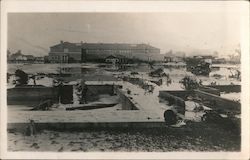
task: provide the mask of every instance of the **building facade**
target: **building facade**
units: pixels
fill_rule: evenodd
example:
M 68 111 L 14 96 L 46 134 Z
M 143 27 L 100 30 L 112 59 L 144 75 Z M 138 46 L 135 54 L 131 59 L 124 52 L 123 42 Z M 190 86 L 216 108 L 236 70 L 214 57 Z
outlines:
M 159 60 L 161 59 L 160 54 L 160 49 L 157 48 L 147 44 L 137 44 L 115 43 L 82 43 L 84 42 L 79 43 L 75 43 L 65 42 L 61 41 L 60 43 L 51 47 L 50 48 L 49 57 L 49 61 L 52 63 L 61 63 L 86 62 L 98 60 L 103 59 L 104 61 L 106 57 L 110 55 L 120 55 L 133 59 L 131 58 L 138 59 L 147 61 L 150 60 Z

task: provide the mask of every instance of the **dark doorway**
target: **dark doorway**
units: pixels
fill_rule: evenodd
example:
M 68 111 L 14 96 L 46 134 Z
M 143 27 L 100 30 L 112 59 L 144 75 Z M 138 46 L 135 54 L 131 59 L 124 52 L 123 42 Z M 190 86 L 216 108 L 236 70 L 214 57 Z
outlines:
M 85 63 L 87 60 L 87 55 L 86 57 L 87 52 L 86 54 L 87 50 L 85 49 L 81 49 L 81 63 Z
M 62 104 L 73 104 L 73 86 L 71 85 L 63 85 L 62 86 L 61 85 L 59 89 L 59 93 L 60 99 Z

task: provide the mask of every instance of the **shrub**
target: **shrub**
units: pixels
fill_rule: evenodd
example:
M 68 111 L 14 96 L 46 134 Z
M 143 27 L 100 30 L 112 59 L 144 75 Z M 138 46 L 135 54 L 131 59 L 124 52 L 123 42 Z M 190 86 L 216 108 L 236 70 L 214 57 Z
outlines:
M 19 69 L 18 68 L 15 72 L 15 77 L 16 75 L 17 79 L 16 81 L 18 82 L 17 85 L 24 85 L 28 84 L 28 74 L 27 74 L 23 71 Z
M 182 80 L 181 79 L 179 83 L 181 83 L 184 87 L 186 90 L 192 90 L 197 89 L 200 85 L 199 81 L 198 83 L 197 80 L 189 76 L 185 76 Z

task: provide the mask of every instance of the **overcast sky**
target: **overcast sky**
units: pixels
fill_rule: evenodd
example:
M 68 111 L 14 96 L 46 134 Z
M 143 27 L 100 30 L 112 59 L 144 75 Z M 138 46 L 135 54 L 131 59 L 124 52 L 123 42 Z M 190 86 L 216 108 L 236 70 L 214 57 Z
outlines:
M 217 50 L 221 54 L 231 54 L 240 42 L 240 20 L 238 12 L 232 13 L 223 12 L 209 13 L 190 13 L 180 12 L 178 13 L 9 13 L 8 18 L 8 48 L 13 52 L 19 49 L 25 54 L 42 55 L 47 55 L 49 51 L 49 47 L 58 43 L 60 40 L 72 42 L 78 42 L 82 41 L 86 42 L 119 43 L 148 43 L 161 49 L 161 54 L 171 49 L 174 51 L 183 51 L 188 54 L 195 53 L 207 54 Z

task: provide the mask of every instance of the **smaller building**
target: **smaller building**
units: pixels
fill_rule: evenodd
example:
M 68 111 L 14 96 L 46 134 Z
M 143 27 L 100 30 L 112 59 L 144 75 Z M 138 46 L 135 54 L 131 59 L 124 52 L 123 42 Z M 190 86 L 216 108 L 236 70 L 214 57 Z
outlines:
M 216 58 L 212 60 L 212 63 L 215 64 L 222 64 L 226 63 L 226 59 L 224 58 Z
M 8 57 L 7 61 L 10 63 L 21 63 L 27 61 L 27 57 L 21 53 L 21 50 L 17 51 L 18 52 L 11 54 L 8 50 L 8 56 L 7 59 Z
M 164 58 L 164 62 L 166 63 L 173 62 L 178 63 L 179 62 L 183 62 L 183 57 L 178 56 L 171 53 L 172 54 L 165 54 Z
M 120 61 L 118 57 L 111 55 L 105 58 L 105 60 L 106 63 L 116 64 L 120 62 L 118 61 Z
M 35 58 L 34 62 L 37 63 L 44 63 L 45 60 L 44 57 L 35 57 Z
M 124 64 L 128 64 L 131 60 L 128 58 L 122 55 L 117 55 L 113 56 L 115 55 L 111 55 L 107 57 L 106 56 L 105 61 L 106 63 L 115 64 L 119 64 L 120 65 Z
M 26 56 L 24 55 L 16 55 L 18 56 L 14 56 L 16 57 L 12 59 L 15 61 L 22 62 L 23 61 L 27 61 L 28 60 Z
M 208 55 L 203 55 L 201 56 L 194 56 L 193 58 L 197 59 L 202 60 L 207 63 L 212 64 L 212 63 L 215 58 L 215 57 Z
M 11 54 L 10 51 L 7 51 L 7 56 L 8 54 L 7 59 L 8 63 L 44 63 L 44 57 L 36 57 L 32 55 L 26 55 L 22 54 L 21 50 L 19 50 L 15 53 Z
M 23 55 L 27 58 L 27 62 L 31 62 L 31 63 L 35 61 L 35 57 L 32 55 Z
M 172 57 L 164 56 L 164 61 L 165 63 L 172 62 L 173 61 Z

